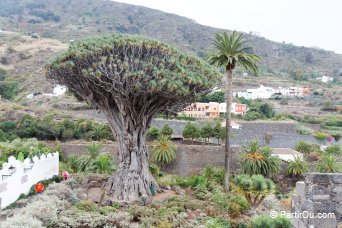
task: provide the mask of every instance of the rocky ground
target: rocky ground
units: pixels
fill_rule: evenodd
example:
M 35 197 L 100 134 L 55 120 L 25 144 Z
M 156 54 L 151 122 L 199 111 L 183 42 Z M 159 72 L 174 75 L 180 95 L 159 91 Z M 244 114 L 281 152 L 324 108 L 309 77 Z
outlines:
M 15 203 L 15 208 L 4 210 L 0 213 L 1 228 L 9 227 L 13 228 L 18 227 L 107 227 L 150 227 L 153 225 L 160 227 L 208 227 L 204 224 L 216 216 L 220 216 L 218 210 L 212 202 L 195 199 L 193 195 L 193 190 L 176 186 L 172 188 L 168 186 L 164 187 L 162 191 L 155 196 L 147 198 L 146 202 L 138 201 L 129 204 L 116 201 L 111 198 L 106 196 L 104 186 L 108 178 L 108 175 L 99 175 L 91 174 L 86 176 L 77 174 L 66 181 L 50 184 L 42 194 L 35 195 L 27 199 L 21 199 Z M 250 210 L 238 217 L 238 220 L 247 221 L 253 214 L 262 214 L 267 213 L 271 210 L 289 210 L 289 200 L 285 201 L 278 200 L 273 194 L 264 199 L 264 202 L 256 209 Z

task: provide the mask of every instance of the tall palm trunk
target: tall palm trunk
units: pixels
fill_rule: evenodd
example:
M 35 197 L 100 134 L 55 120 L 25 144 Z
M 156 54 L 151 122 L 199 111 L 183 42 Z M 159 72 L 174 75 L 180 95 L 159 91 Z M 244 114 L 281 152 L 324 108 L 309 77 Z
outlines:
M 229 178 L 230 170 L 231 150 L 231 122 L 231 115 L 232 95 L 232 82 L 233 72 L 231 68 L 228 68 L 226 72 L 227 76 L 227 91 L 226 96 L 227 94 L 226 101 L 226 132 L 225 151 L 225 155 L 224 176 L 224 188 L 227 193 L 229 190 Z

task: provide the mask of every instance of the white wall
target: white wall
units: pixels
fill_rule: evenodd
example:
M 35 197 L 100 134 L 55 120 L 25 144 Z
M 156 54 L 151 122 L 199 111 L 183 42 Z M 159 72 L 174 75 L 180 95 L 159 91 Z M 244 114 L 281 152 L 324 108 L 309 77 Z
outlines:
M 26 158 L 24 162 L 17 160 L 13 156 L 8 159 L 8 162 L 3 164 L 2 170 L 0 170 L 0 208 L 4 208 L 17 200 L 21 193 L 27 194 L 32 186 L 38 182 L 53 177 L 54 175 L 58 175 L 59 167 L 59 156 L 58 152 L 52 154 L 42 155 L 39 159 L 37 156 L 33 157 L 34 164 L 32 168 L 33 169 L 23 170 L 30 167 L 30 159 Z M 4 176 L 9 174 L 9 167 L 12 165 L 15 169 L 15 173 L 8 177 Z

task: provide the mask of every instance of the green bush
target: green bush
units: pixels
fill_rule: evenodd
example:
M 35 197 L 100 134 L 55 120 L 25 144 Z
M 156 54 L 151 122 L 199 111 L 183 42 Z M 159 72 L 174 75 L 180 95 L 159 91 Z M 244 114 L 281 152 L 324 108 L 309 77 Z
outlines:
M 183 136 L 183 137 L 187 139 L 191 139 L 193 142 L 193 139 L 196 139 L 200 137 L 201 135 L 201 134 L 200 130 L 198 126 L 194 125 L 190 122 L 189 121 L 185 127 L 184 126 L 183 133 L 182 132 Z
M 205 225 L 206 228 L 231 228 L 230 222 L 226 220 L 217 218 L 212 218 L 208 219 Z
M 309 166 L 307 162 L 302 158 L 299 156 L 295 156 L 293 161 L 291 160 L 288 165 L 287 170 L 287 172 L 291 177 L 292 175 L 297 176 L 301 176 L 305 173 L 309 171 Z
M 251 175 L 260 174 L 267 177 L 274 175 L 280 171 L 280 159 L 276 157 L 272 156 L 270 147 L 261 146 L 256 140 L 252 140 L 248 145 L 243 147 L 243 150 L 241 155 L 240 164 L 240 169 L 241 173 Z
M 209 94 L 206 95 L 201 97 L 199 101 L 200 102 L 208 103 L 209 102 L 214 102 L 223 103 L 225 100 L 225 93 L 221 91 L 219 91 Z
M 152 126 L 152 127 L 148 129 L 147 133 L 147 137 L 152 140 L 158 139 L 159 138 L 161 133 L 160 134 L 160 129 L 158 127 L 154 126 Z
M 161 128 L 160 132 L 162 135 L 171 136 L 173 133 L 173 129 L 167 124 L 166 124 Z
M 258 215 L 260 216 L 256 216 L 252 217 L 251 222 L 251 227 L 254 228 L 290 228 L 291 226 L 291 221 L 288 219 L 284 217 L 278 216 L 276 218 L 272 218 L 268 215 Z
M 317 170 L 318 172 L 327 173 L 341 173 L 342 171 L 342 163 L 337 161 L 336 159 L 337 158 L 332 155 L 323 155 L 319 160 L 317 164 Z
M 243 174 L 241 175 L 236 176 L 234 181 L 238 188 L 240 192 L 242 192 L 246 199 L 247 199 L 251 206 L 255 207 L 259 206 L 259 205 L 267 195 L 273 193 L 275 186 L 273 182 L 269 179 L 264 178 L 262 175 L 255 175 L 251 176 Z
M 242 213 L 248 209 L 249 209 L 250 206 L 247 200 L 244 196 L 236 195 L 234 195 L 229 198 L 229 204 L 228 210 L 231 217 L 235 218 L 242 214 Z
M 254 111 L 248 111 L 248 113 L 247 111 L 243 117 L 244 120 L 250 121 L 260 119 L 262 119 L 262 115 L 258 112 Z
M 314 151 L 312 151 L 312 146 L 311 144 L 306 142 L 302 140 L 301 140 L 295 145 L 295 149 L 299 152 L 304 154 L 308 154 Z
M 325 153 L 328 154 L 340 156 L 342 155 L 342 148 L 340 144 L 335 144 L 333 145 L 332 145 L 326 148 Z
M 209 143 L 209 139 L 214 136 L 213 131 L 213 129 L 210 124 L 207 124 L 201 128 L 200 133 L 201 137 L 205 139 L 205 141 L 208 141 Z
M 305 126 L 301 124 L 297 124 L 296 127 L 298 133 L 302 135 L 309 135 L 313 134 L 313 129 Z
M 328 135 L 326 133 L 322 132 L 316 132 L 314 135 L 314 136 L 317 140 L 322 141 L 326 140 Z
M 4 81 L 0 81 L 0 93 L 1 97 L 5 98 L 6 99 L 12 99 L 17 95 L 18 91 L 18 82 L 13 80 L 6 80 Z
M 149 170 L 151 174 L 155 177 L 159 177 L 160 173 L 160 171 L 159 167 L 155 164 L 149 164 Z

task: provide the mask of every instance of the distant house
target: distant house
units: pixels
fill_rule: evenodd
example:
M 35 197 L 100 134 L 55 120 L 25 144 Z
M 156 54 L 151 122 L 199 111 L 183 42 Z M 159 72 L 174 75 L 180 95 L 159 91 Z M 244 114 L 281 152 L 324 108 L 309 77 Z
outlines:
M 233 96 L 238 97 L 244 97 L 244 98 L 249 100 L 260 99 L 270 99 L 271 97 L 278 96 L 302 96 L 307 94 L 311 92 L 309 88 L 295 87 L 279 87 L 275 89 L 271 87 L 267 87 L 262 85 L 259 86 L 261 87 L 254 89 L 249 89 L 248 88 L 246 92 L 235 92 L 234 91 Z
M 242 115 L 246 113 L 247 111 L 247 106 L 245 104 L 233 103 L 232 104 L 231 113 L 238 115 Z M 226 112 L 226 103 L 220 103 L 219 106 L 219 110 L 220 114 L 225 114 Z
M 327 83 L 332 81 L 335 79 L 333 77 L 323 76 L 322 77 L 316 78 L 316 79 L 321 81 L 325 83 Z
M 259 86 L 261 87 L 254 89 L 247 89 L 247 92 L 237 92 L 233 93 L 233 96 L 238 97 L 244 97 L 244 98 L 249 100 L 260 99 L 269 99 L 275 92 L 275 90 L 271 87 L 266 87 L 262 85 Z
M 62 95 L 66 93 L 67 89 L 65 86 L 58 85 L 54 87 L 53 92 L 54 93 L 48 93 L 34 92 L 26 96 L 27 99 L 31 99 L 35 97 L 43 96 L 48 97 L 57 97 Z
M 226 113 L 226 103 L 222 103 L 214 102 L 205 103 L 197 102 L 186 108 L 182 113 L 186 115 L 187 116 L 197 118 L 208 118 L 219 117 L 221 113 L 222 114 Z M 247 110 L 247 106 L 244 104 L 233 103 L 232 106 L 231 112 L 238 115 L 243 115 Z

